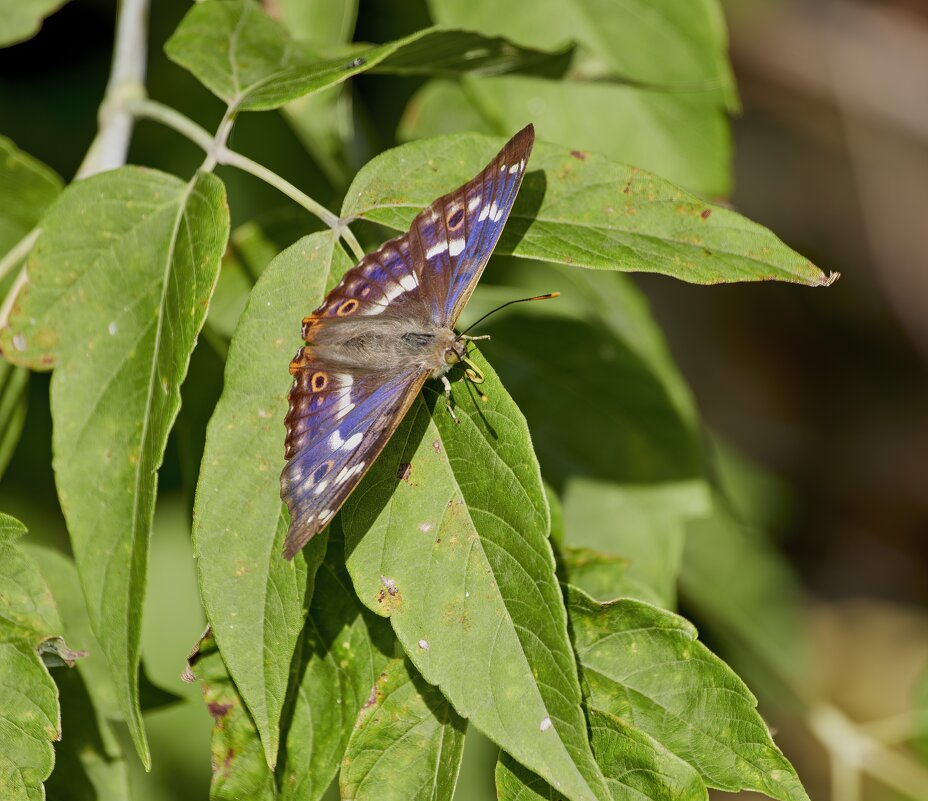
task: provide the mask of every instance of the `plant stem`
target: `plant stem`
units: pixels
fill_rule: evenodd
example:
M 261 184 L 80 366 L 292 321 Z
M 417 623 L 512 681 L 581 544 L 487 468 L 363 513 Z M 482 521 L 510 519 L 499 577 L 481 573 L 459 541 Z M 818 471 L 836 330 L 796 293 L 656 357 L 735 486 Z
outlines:
M 123 166 L 126 162 L 134 118 L 128 107 L 129 101 L 145 96 L 146 91 L 144 86 L 147 54 L 147 24 L 150 0 L 121 0 L 118 13 L 112 65 L 104 97 L 99 110 L 99 129 L 75 177 L 82 178 L 95 173 Z
M 202 169 L 210 171 L 218 164 L 235 167 L 254 176 L 276 188 L 321 220 L 344 240 L 358 261 L 366 255 L 346 223 L 322 205 L 277 174 L 262 165 L 243 155 L 230 149 L 225 145 L 233 120 L 228 114 L 224 117 L 215 137 L 192 120 L 174 109 L 147 98 L 136 98 L 129 103 L 128 107 L 135 116 L 154 120 L 174 129 L 202 148 L 208 154 Z
M 28 256 L 40 233 L 40 229 L 37 226 L 30 231 L 0 259 L 0 280 L 4 277 L 24 259 Z

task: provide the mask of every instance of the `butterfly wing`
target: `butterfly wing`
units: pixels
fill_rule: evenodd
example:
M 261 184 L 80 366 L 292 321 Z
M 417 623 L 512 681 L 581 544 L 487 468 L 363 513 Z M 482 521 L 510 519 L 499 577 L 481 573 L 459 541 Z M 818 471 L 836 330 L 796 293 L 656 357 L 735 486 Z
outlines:
M 380 320 L 409 320 L 415 326 L 426 321 L 440 328 L 453 326 L 479 278 L 507 220 L 522 179 L 535 136 L 531 124 L 514 136 L 484 170 L 462 187 L 438 199 L 415 218 L 408 233 L 389 241 L 350 270 L 314 313 L 303 320 L 303 338 L 307 342 L 290 365 L 294 380 L 286 422 L 286 465 L 281 476 L 281 495 L 289 507 L 291 520 L 284 551 L 288 559 L 329 522 L 380 453 L 432 370 L 413 363 L 392 371 L 325 359 L 322 344 L 350 317 L 356 324 L 365 317 L 381 315 Z
M 360 375 L 329 369 L 310 358 L 305 360 L 306 368 L 296 372 L 294 386 L 290 395 L 290 409 L 285 420 L 287 429 L 286 452 L 287 463 L 281 475 L 281 494 L 289 507 L 291 520 L 284 550 L 286 558 L 291 558 L 319 531 L 325 527 L 372 464 L 404 416 L 428 375 L 428 371 L 412 369 L 401 373 L 368 373 Z
M 424 297 L 431 306 L 433 318 L 438 325 L 453 327 L 482 273 L 506 223 L 522 181 L 534 141 L 534 128 L 529 124 L 511 139 L 488 165 L 468 183 L 435 201 L 415 218 L 407 236 L 414 259 L 422 265 L 420 278 Z

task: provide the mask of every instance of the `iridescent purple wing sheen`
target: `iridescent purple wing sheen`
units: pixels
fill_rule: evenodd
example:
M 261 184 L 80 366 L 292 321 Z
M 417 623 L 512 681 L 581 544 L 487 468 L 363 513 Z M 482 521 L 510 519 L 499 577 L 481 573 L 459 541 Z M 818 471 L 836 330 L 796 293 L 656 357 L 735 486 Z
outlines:
M 504 227 L 522 179 L 535 137 L 531 124 L 514 136 L 484 170 L 462 187 L 436 200 L 415 218 L 408 233 L 389 241 L 350 270 L 313 313 L 304 319 L 302 334 L 306 344 L 290 364 L 294 380 L 287 417 L 286 464 L 281 476 L 281 495 L 289 507 L 291 519 L 284 554 L 289 558 L 329 522 L 379 454 L 405 414 L 430 372 L 412 364 L 400 372 L 364 369 L 315 357 L 313 345 L 319 332 L 341 324 L 346 319 L 378 315 L 411 321 L 429 319 L 435 327 L 453 326 L 479 278 Z
M 281 475 L 281 495 L 288 504 L 291 520 L 284 551 L 286 558 L 291 558 L 320 530 L 330 521 L 379 454 L 406 412 L 428 375 L 427 371 L 413 370 L 400 374 L 369 374 L 358 376 L 332 371 L 327 372 L 310 360 L 309 364 L 318 368 L 297 373 L 286 423 L 288 432 L 286 450 L 287 463 Z M 328 377 L 325 385 L 313 378 L 320 375 Z
M 413 221 L 408 237 L 412 254 L 421 265 L 420 281 L 423 289 L 423 297 L 432 309 L 434 321 L 438 324 L 453 327 L 482 273 L 506 223 L 521 184 L 534 141 L 534 127 L 530 124 L 513 137 L 487 166 L 467 184 L 435 201 Z

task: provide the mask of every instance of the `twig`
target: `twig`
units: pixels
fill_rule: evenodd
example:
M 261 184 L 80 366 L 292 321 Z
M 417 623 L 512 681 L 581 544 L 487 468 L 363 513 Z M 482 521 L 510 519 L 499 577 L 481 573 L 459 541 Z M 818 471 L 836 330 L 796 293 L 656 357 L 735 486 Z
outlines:
M 146 96 L 146 91 L 144 86 L 147 54 L 147 23 L 149 8 L 149 0 L 122 0 L 119 7 L 111 71 L 99 113 L 99 129 L 75 177 L 82 178 L 100 172 L 123 166 L 126 162 L 134 118 L 127 107 L 130 100 Z
M 24 259 L 26 258 L 34 245 L 41 230 L 37 227 L 30 231 L 0 259 L 0 280 L 4 277 Z
M 127 106 L 135 116 L 154 120 L 174 129 L 202 148 L 208 154 L 202 168 L 209 172 L 217 164 L 234 167 L 248 173 L 273 186 L 321 220 L 344 240 L 357 260 L 363 258 L 364 252 L 348 225 L 325 207 L 271 170 L 226 146 L 233 119 L 231 115 L 227 113 L 214 136 L 195 122 L 174 109 L 147 98 L 138 98 L 131 101 Z

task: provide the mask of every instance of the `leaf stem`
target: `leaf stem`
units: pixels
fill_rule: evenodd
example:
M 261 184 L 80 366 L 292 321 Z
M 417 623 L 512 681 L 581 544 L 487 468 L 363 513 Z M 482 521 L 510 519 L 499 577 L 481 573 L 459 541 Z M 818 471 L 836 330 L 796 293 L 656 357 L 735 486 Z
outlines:
M 192 120 L 174 109 L 147 98 L 135 98 L 127 106 L 135 116 L 151 119 L 174 129 L 196 144 L 208 154 L 202 169 L 209 172 L 218 164 L 237 168 L 254 176 L 276 188 L 322 221 L 344 240 L 357 260 L 363 258 L 364 252 L 348 225 L 324 206 L 269 169 L 247 157 L 227 147 L 226 143 L 234 118 L 228 111 L 219 126 L 215 137 Z
M 0 260 L 0 280 L 4 277 L 14 268 L 27 257 L 35 243 L 40 233 L 40 227 L 35 227 L 30 231 L 3 256 Z

